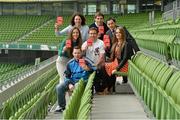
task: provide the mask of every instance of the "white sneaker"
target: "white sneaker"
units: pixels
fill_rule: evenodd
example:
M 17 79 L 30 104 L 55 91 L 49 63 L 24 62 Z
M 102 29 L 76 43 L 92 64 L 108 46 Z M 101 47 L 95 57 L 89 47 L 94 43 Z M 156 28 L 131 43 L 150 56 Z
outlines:
M 120 75 L 120 77 L 116 77 L 116 84 L 119 85 L 123 83 L 123 79 Z

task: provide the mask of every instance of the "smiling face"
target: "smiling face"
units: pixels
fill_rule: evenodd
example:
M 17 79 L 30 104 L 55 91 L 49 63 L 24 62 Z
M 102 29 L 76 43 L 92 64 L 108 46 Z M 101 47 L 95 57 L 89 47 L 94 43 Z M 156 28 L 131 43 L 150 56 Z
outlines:
M 113 20 L 109 20 L 108 22 L 107 20 L 107 25 L 111 30 L 115 29 L 116 25 L 116 24 Z
M 125 33 L 123 29 L 124 28 L 117 28 L 115 34 L 116 37 L 118 41 L 124 42 L 125 38 Z
M 104 20 L 103 16 L 96 16 L 95 21 L 99 27 L 100 26 L 103 25 Z
M 73 55 L 76 60 L 79 60 L 81 57 L 81 50 L 79 49 L 75 49 L 77 48 L 73 49 Z
M 98 34 L 96 30 L 90 30 L 89 32 L 89 36 L 93 41 L 97 39 L 98 38 Z
M 118 28 L 116 31 L 116 38 L 118 39 L 122 39 L 122 34 Z
M 75 26 L 78 26 L 76 27 L 81 26 L 82 20 L 80 16 L 75 16 L 74 19 Z
M 79 37 L 79 33 L 78 29 L 74 29 L 72 32 L 72 36 L 73 40 L 77 40 Z

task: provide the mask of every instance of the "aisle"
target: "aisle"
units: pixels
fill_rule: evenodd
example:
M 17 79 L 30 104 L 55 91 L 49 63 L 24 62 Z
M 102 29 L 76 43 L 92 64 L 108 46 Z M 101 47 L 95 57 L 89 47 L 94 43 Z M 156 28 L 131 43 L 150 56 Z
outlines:
M 91 115 L 91 119 L 148 119 L 144 110 L 139 101 L 134 94 L 118 94 L 114 95 L 95 95 L 94 97 L 92 110 Z
M 117 85 L 116 83 L 116 94 L 112 95 L 94 95 L 91 114 L 90 115 L 90 119 L 94 120 L 95 119 L 149 119 L 144 111 L 143 107 L 138 99 L 133 92 L 129 84 L 121 84 Z M 54 113 L 54 111 L 57 105 L 57 102 L 48 114 L 48 117 L 47 115 L 46 120 L 54 119 L 58 119 L 59 120 L 63 118 L 63 114 L 61 113 Z M 66 95 L 66 100 L 69 101 L 69 97 L 70 96 Z

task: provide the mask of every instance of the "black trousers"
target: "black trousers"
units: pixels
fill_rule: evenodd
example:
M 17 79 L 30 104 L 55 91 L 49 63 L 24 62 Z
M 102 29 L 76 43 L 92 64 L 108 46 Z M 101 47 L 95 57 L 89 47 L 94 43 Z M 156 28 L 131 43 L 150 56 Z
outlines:
M 128 81 L 127 76 L 123 76 L 123 83 L 127 83 Z
M 116 76 L 115 75 L 109 76 L 106 72 L 104 67 L 100 69 L 99 68 L 96 72 L 96 75 L 94 79 L 93 85 L 95 89 L 96 92 L 103 92 L 105 88 L 108 88 L 109 91 L 113 86 L 113 92 L 115 92 L 115 91 Z M 127 81 L 127 76 L 123 76 L 123 83 L 127 83 L 128 79 Z
M 94 81 L 94 83 L 93 84 L 96 92 L 103 92 L 105 88 L 107 88 L 109 85 L 109 77 L 106 72 L 104 68 L 104 67 L 100 69 L 99 68 L 96 72 L 96 75 Z

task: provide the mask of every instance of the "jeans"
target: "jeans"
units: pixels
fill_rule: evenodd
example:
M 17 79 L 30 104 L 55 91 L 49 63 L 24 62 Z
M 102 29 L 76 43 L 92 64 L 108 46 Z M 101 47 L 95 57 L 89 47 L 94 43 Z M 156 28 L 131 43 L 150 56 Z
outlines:
M 65 84 L 64 80 L 63 82 L 60 82 L 56 87 L 57 96 L 58 102 L 59 107 L 64 108 L 65 108 L 66 104 L 66 101 L 65 96 L 66 92 L 68 89 L 68 84 Z

